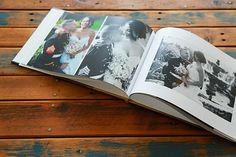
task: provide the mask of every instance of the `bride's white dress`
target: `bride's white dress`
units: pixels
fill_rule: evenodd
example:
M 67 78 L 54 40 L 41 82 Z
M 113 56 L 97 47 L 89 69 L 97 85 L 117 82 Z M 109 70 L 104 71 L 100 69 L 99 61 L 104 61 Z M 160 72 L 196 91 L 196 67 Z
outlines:
M 83 51 L 81 52 L 77 54 L 76 54 L 74 58 L 71 58 L 69 54 L 65 52 L 62 55 L 60 62 L 63 63 L 68 63 L 68 64 L 62 71 L 67 74 L 74 75 L 76 72 L 85 55 L 85 52 L 87 51 Z M 66 46 L 69 46 L 71 42 L 72 44 L 75 43 L 79 44 L 80 50 L 84 46 L 88 44 L 89 37 L 84 37 L 80 39 L 79 39 L 74 35 L 73 34 L 70 38 L 70 41 L 68 45 Z
M 180 85 L 175 88 L 173 88 L 174 90 L 178 92 L 195 101 L 199 102 L 198 93 L 199 95 L 200 90 L 201 89 L 197 86 L 192 85 L 184 86 L 184 83 L 181 83 Z M 197 70 L 197 66 L 196 62 L 192 62 L 194 63 L 189 64 L 186 68 L 188 72 L 188 73 L 187 81 L 196 82 L 194 81 L 199 81 L 199 72 Z
M 115 44 L 112 51 L 113 57 L 112 61 L 110 62 L 108 66 L 108 70 L 105 71 L 104 76 L 104 81 L 114 85 L 117 87 L 122 89 L 122 82 L 124 82 L 128 80 L 131 76 L 133 71 L 137 66 L 139 62 L 141 57 L 140 54 L 142 54 L 143 50 L 143 48 L 139 45 L 137 43 L 137 46 L 132 43 L 133 44 L 131 44 L 125 40 L 122 41 L 122 42 Z M 136 52 L 133 52 L 133 54 L 137 53 L 136 57 L 135 55 L 129 56 L 128 55 L 132 49 L 136 50 Z M 134 49 L 134 46 L 138 47 L 136 48 L 138 49 Z

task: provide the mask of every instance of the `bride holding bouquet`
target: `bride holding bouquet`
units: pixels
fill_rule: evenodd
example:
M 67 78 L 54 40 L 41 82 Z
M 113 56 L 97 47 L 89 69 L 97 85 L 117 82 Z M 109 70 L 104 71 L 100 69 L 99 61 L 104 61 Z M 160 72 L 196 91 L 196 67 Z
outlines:
M 194 51 L 193 58 L 193 62 L 186 67 L 185 75 L 182 77 L 182 81 L 183 81 L 180 85 L 175 88 L 172 88 L 175 90 L 189 98 L 194 100 L 195 101 L 199 101 L 198 99 L 198 95 L 200 91 L 203 86 L 204 76 L 203 64 L 207 63 L 205 57 L 203 53 L 199 51 Z
M 84 56 L 86 51 L 90 45 L 95 35 L 95 32 L 90 29 L 93 23 L 93 21 L 91 18 L 87 17 L 86 17 L 82 19 L 80 24 L 80 28 L 77 28 L 75 32 L 71 33 L 70 37 L 69 42 L 65 47 L 65 51 L 62 56 L 60 61 L 62 64 L 61 68 L 64 73 L 73 75 L 76 71 Z
M 117 42 L 114 43 L 114 46 L 112 50 L 112 60 L 109 64 L 108 66 L 108 70 L 105 71 L 104 77 L 104 81 L 105 81 L 114 85 L 122 89 L 126 90 L 138 65 L 145 48 L 145 46 L 147 43 L 147 34 L 148 36 L 147 26 L 141 22 L 136 20 L 130 20 L 120 27 L 121 33 L 121 40 Z

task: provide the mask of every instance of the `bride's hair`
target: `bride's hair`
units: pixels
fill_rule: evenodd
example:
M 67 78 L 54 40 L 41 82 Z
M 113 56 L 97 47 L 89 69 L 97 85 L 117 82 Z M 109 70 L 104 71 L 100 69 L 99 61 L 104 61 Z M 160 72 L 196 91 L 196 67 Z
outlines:
M 206 59 L 204 55 L 201 51 L 194 51 L 193 57 L 194 55 L 194 60 L 198 59 L 196 60 L 200 62 L 200 63 L 204 63 L 205 64 L 206 63 Z
M 71 24 L 75 23 L 75 20 L 73 19 L 66 19 L 68 20 L 64 20 L 61 24 L 62 29 L 64 27 L 70 26 Z
M 82 18 L 80 22 L 80 23 L 86 18 L 88 18 L 89 19 L 89 23 L 88 27 L 91 27 L 94 23 L 94 19 L 92 17 L 88 16 L 87 16 L 83 18 Z
M 144 38 L 145 40 L 147 31 L 147 26 L 143 23 L 141 21 L 135 20 L 131 20 L 131 21 L 126 22 L 128 23 L 124 23 L 129 25 L 130 32 L 129 35 L 128 35 L 130 39 L 135 41 L 140 38 Z

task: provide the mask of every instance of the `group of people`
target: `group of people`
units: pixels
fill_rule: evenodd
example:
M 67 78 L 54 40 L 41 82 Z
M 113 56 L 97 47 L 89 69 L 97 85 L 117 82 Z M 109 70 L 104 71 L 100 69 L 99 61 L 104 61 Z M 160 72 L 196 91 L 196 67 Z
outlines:
M 93 20 L 89 17 L 85 17 L 81 20 L 79 28 L 77 22 L 73 19 L 64 20 L 60 27 L 53 30 L 53 35 L 47 37 L 45 42 L 43 45 L 42 51 L 37 58 L 33 64 L 34 67 L 61 73 L 69 74 L 73 75 L 76 71 L 85 54 L 86 51 L 90 45 L 95 35 L 94 31 L 89 28 L 93 25 Z
M 198 95 L 203 86 L 204 78 L 204 72 L 203 65 L 206 64 L 206 59 L 204 55 L 201 51 L 194 51 L 193 55 L 191 56 L 190 50 L 186 48 L 184 48 L 180 50 L 180 57 L 176 58 L 173 58 L 169 59 L 168 64 L 163 67 L 162 71 L 164 75 L 164 86 L 173 89 L 190 98 L 194 100 L 198 101 Z
M 102 80 L 118 87 L 119 88 L 126 90 L 141 58 L 148 40 L 149 36 L 151 32 L 147 26 L 141 22 L 136 20 L 129 20 L 120 25 L 116 24 L 105 24 L 99 33 L 97 41 L 93 45 L 89 51 L 81 64 L 77 74 L 83 76 L 87 76 L 91 78 Z

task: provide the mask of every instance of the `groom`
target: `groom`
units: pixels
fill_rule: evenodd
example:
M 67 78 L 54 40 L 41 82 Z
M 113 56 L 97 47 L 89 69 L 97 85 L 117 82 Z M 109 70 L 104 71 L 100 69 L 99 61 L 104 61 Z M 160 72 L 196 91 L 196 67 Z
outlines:
M 118 26 L 114 25 L 107 25 L 102 28 L 100 37 L 98 41 L 95 45 L 90 48 L 86 56 L 82 62 L 79 69 L 77 73 L 77 75 L 83 76 L 87 76 L 94 79 L 103 80 L 104 74 L 107 69 L 109 64 L 112 60 L 112 56 L 113 48 L 115 43 L 121 40 L 122 37 L 121 34 L 122 33 Z
M 180 57 L 176 58 L 171 58 L 168 62 L 168 64 L 164 66 L 162 71 L 164 75 L 164 86 L 171 88 L 171 89 L 175 87 L 182 82 L 182 81 L 175 76 L 173 75 L 175 75 L 179 76 L 178 71 L 177 73 L 176 68 L 180 66 L 181 63 L 186 69 L 186 66 L 190 63 L 189 58 L 190 60 L 190 53 L 188 49 L 185 48 L 180 50 Z
M 39 55 L 36 60 L 33 64 L 34 67 L 42 69 L 56 72 L 60 73 L 64 73 L 61 69 L 61 67 L 62 63 L 60 63 L 60 59 L 63 52 L 64 52 L 64 48 L 69 42 L 70 33 L 75 31 L 77 26 L 75 21 L 72 19 L 68 19 L 70 20 L 65 20 L 63 24 L 62 23 L 62 28 L 59 29 L 55 31 L 53 35 L 49 37 L 47 37 L 45 43 L 44 42 L 42 53 L 40 54 Z

